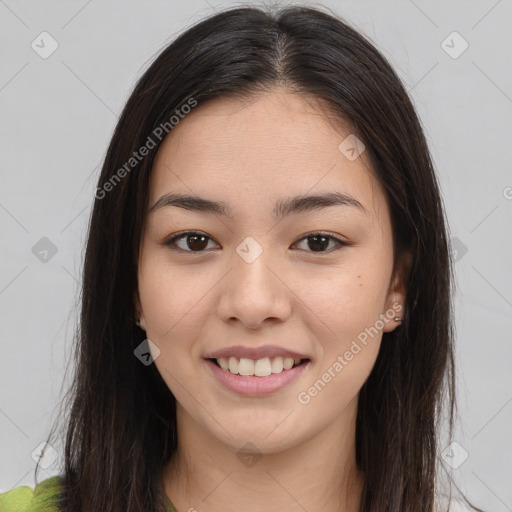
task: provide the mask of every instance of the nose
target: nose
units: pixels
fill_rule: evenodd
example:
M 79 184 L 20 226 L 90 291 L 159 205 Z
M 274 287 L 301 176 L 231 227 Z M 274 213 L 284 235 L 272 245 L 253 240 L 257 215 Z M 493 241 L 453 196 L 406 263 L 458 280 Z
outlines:
M 275 260 L 271 261 L 267 255 L 270 251 L 264 251 L 254 261 L 248 262 L 236 253 L 230 262 L 234 265 L 223 283 L 218 309 L 218 314 L 223 321 L 233 323 L 237 320 L 250 330 L 258 329 L 264 321 L 283 322 L 291 315 L 293 293 L 282 267 L 277 265 Z

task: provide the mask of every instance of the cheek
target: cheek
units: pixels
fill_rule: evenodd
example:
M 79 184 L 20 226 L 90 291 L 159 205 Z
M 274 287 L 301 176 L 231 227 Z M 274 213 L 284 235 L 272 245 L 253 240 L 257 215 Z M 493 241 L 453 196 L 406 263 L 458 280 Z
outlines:
M 318 341 L 322 351 L 319 355 L 318 365 L 309 383 L 310 387 L 302 389 L 297 399 L 305 408 L 308 428 L 313 428 L 315 421 L 328 422 L 341 413 L 358 394 L 362 386 L 370 374 L 378 355 L 382 338 L 382 323 L 381 316 L 388 279 L 387 269 L 377 267 L 373 259 L 358 257 L 352 266 L 347 266 L 332 275 L 322 288 L 312 286 L 304 313 L 303 320 Z
M 385 302 L 391 269 L 391 263 L 385 256 L 383 251 L 380 258 L 369 252 L 354 250 L 350 256 L 343 260 L 343 264 L 329 270 L 323 275 L 319 274 L 313 279 L 308 279 L 301 289 L 300 298 L 314 314 L 310 321 L 323 324 L 328 333 L 327 339 L 338 340 L 345 340 L 350 337 L 358 334 L 361 330 L 374 324 L 384 310 Z
M 148 256 L 142 263 L 139 279 L 139 294 L 147 328 L 148 338 L 154 337 L 155 342 L 165 343 L 169 339 L 183 339 L 183 333 L 187 332 L 193 335 L 193 330 L 197 329 L 200 324 L 200 317 L 204 314 L 204 310 L 207 306 L 208 292 L 212 286 L 212 275 L 207 272 L 200 272 L 198 266 L 196 271 L 186 270 L 179 266 L 172 266 L 161 257 L 154 257 Z

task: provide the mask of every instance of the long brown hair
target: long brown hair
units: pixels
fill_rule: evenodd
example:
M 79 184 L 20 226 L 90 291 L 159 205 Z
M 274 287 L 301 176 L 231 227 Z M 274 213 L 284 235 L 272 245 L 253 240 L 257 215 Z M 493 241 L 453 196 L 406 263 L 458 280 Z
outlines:
M 148 188 L 153 159 L 163 138 L 156 137 L 159 126 L 170 132 L 170 119 L 185 111 L 184 105 L 201 104 L 220 96 L 246 97 L 278 87 L 322 99 L 335 119 L 351 125 L 368 150 L 375 174 L 384 186 L 391 210 L 396 262 L 406 248 L 412 254 L 402 326 L 391 333 L 384 333 L 378 358 L 370 375 L 360 391 L 356 430 L 357 463 L 365 475 L 361 512 L 434 512 L 440 428 L 447 421 L 451 440 L 456 410 L 453 313 L 452 309 L 453 271 L 448 242 L 448 229 L 439 187 L 421 125 L 404 87 L 388 62 L 366 38 L 334 15 L 315 8 L 292 6 L 275 11 L 245 6 L 224 10 L 194 25 L 163 49 L 138 81 L 121 114 L 104 161 L 93 206 L 84 261 L 80 322 L 76 332 L 75 375 L 66 398 L 65 461 L 59 505 L 63 511 L 124 512 L 165 511 L 165 497 L 161 480 L 162 470 L 177 448 L 175 399 L 153 364 L 146 366 L 133 354 L 146 335 L 135 323 L 133 298 L 137 285 L 137 264 L 148 197 Z M 147 155 L 134 163 L 131 158 L 143 146 L 149 147 L 149 136 L 154 144 Z

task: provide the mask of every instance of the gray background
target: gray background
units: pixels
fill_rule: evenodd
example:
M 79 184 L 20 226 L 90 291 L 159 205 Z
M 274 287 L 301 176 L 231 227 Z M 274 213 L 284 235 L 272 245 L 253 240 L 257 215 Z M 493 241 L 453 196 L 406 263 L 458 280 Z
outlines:
M 101 163 L 117 118 L 135 82 L 156 53 L 186 27 L 230 3 L 201 0 L 151 1 L 30 1 L 0 0 L 0 133 L 1 149 L 0 228 L 0 306 L 1 328 L 0 415 L 0 492 L 21 484 L 34 486 L 34 453 L 47 436 L 70 376 L 65 370 L 71 347 L 86 228 Z M 409 90 L 423 122 L 438 172 L 457 254 L 457 351 L 460 417 L 454 450 L 443 458 L 446 467 L 458 465 L 467 453 L 468 459 L 452 470 L 455 479 L 468 496 L 494 512 L 512 511 L 512 343 L 512 241 L 511 236 L 512 202 L 511 144 L 512 84 L 511 0 L 453 1 L 395 0 L 322 2 L 364 32 L 394 65 Z M 51 50 L 50 41 L 42 32 L 46 30 L 59 45 L 56 51 L 44 59 L 30 45 L 39 44 L 39 52 Z M 58 461 L 39 473 L 39 479 L 59 473 Z M 459 56 L 466 40 L 469 47 Z M 52 446 L 60 454 L 62 445 Z

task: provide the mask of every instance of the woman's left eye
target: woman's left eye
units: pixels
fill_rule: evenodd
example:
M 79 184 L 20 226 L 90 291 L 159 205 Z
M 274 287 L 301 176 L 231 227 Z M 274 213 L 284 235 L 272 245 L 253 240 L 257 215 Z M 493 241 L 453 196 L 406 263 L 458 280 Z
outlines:
M 180 250 L 186 252 L 192 252 L 199 253 L 204 252 L 208 245 L 208 240 L 213 241 L 210 237 L 198 232 L 185 232 L 174 236 L 164 242 L 164 244 L 174 250 Z M 331 252 L 338 249 L 342 246 L 348 246 L 350 244 L 339 239 L 331 233 L 315 232 L 302 237 L 295 245 L 305 240 L 308 248 L 313 248 L 310 252 L 320 253 Z M 177 243 L 184 240 L 184 247 L 180 247 Z M 335 245 L 326 250 L 331 242 Z
M 313 233 L 309 234 L 302 238 L 299 242 L 304 240 L 309 241 L 307 244 L 310 247 L 314 247 L 321 250 L 314 250 L 311 252 L 333 252 L 333 250 L 336 250 L 343 246 L 348 246 L 349 244 L 341 240 L 332 234 L 330 233 L 323 233 Z M 328 251 L 324 250 L 329 244 L 331 240 L 335 244 Z M 313 241 L 311 244 L 311 240 Z

